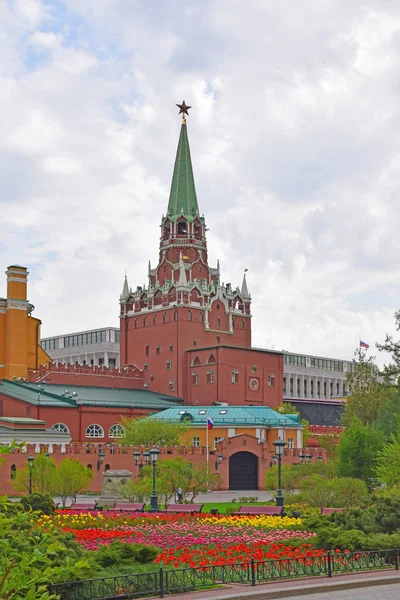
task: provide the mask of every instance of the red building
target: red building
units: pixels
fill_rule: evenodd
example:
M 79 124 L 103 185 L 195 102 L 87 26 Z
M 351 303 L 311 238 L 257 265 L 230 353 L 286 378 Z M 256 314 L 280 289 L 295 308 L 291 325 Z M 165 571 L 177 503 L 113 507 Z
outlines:
M 275 406 L 283 401 L 283 353 L 251 348 L 251 297 L 248 291 L 245 273 L 241 287 L 234 287 L 229 283 L 222 283 L 219 263 L 213 268 L 208 263 L 205 219 L 199 212 L 191 160 L 186 120 L 183 116 L 167 212 L 162 217 L 158 264 L 152 269 L 149 262 L 147 287 L 137 287 L 133 292 L 129 287 L 126 276 L 120 300 L 120 317 L 121 365 L 134 365 L 143 371 L 145 381 L 151 390 L 182 397 L 187 404 L 221 402 L 238 405 L 253 404 Z

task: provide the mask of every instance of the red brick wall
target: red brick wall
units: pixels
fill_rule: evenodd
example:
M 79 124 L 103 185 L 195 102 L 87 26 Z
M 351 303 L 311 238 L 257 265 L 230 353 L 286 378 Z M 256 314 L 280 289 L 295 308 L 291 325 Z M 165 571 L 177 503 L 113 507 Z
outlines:
M 185 395 L 186 403 L 191 404 L 211 404 L 216 401 L 229 403 L 231 405 L 241 405 L 250 404 L 274 407 L 282 403 L 283 391 L 283 355 L 258 351 L 219 347 L 208 349 L 188 352 L 186 357 L 187 391 Z M 192 385 L 192 374 L 196 372 L 200 375 L 198 385 Z M 207 383 L 207 371 L 212 371 L 214 378 L 213 383 Z M 238 383 L 232 383 L 232 371 L 238 371 Z M 216 364 L 205 364 L 212 354 L 216 360 Z M 268 376 L 275 376 L 274 385 L 268 386 Z M 199 358 L 201 366 L 192 366 L 195 357 Z M 258 387 L 254 390 L 250 385 L 251 380 L 256 380 Z

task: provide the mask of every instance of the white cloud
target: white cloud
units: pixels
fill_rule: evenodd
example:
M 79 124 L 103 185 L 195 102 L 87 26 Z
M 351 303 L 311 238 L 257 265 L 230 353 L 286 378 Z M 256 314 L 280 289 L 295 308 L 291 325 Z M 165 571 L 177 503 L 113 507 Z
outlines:
M 0 125 L 2 197 L 0 201 L 3 218 L 0 241 L 4 263 L 28 263 L 31 274 L 29 293 L 46 335 L 118 323 L 118 299 L 126 267 L 132 287 L 145 282 L 149 257 L 154 265 L 158 254 L 159 220 L 166 209 L 180 123 L 174 104 L 184 99 L 193 106 L 188 123 L 198 198 L 209 227 L 209 254 L 212 265 L 220 257 L 223 281 L 239 285 L 245 266 L 253 299 L 253 344 L 349 358 L 360 336 L 372 345 L 393 329 L 393 311 L 398 308 L 400 273 L 398 268 L 400 211 L 398 200 L 400 144 L 395 133 L 400 126 L 400 106 L 398 89 L 400 8 L 390 0 L 347 1 L 254 2 L 250 6 L 237 0 L 188 2 L 182 12 L 180 3 L 140 3 L 85 0 L 70 0 L 64 13 L 31 0 L 22 0 L 0 8 L 0 19 L 7 24 L 0 39 L 2 57 L 0 109 L 5 118 Z

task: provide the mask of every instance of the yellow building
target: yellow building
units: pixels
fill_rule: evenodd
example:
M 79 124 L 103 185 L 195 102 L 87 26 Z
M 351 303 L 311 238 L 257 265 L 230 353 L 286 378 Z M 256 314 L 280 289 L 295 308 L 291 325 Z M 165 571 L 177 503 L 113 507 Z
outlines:
M 36 370 L 41 365 L 45 365 L 51 362 L 51 357 L 40 347 L 40 320 L 30 315 L 35 308 L 27 299 L 27 283 L 28 273 L 27 268 L 17 265 L 12 265 L 6 270 L 7 280 L 7 298 L 0 298 L 0 379 L 26 378 L 29 370 Z

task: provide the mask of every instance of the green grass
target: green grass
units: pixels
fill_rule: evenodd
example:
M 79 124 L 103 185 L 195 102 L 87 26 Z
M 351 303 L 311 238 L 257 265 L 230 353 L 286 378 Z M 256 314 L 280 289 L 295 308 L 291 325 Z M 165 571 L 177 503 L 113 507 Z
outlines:
M 212 508 L 217 508 L 220 514 L 226 514 L 226 509 L 232 509 L 237 512 L 242 505 L 247 506 L 260 506 L 273 505 L 276 503 L 272 501 L 265 501 L 263 502 L 245 503 L 235 502 L 237 503 L 229 502 L 220 502 L 204 503 L 202 513 L 209 513 Z

